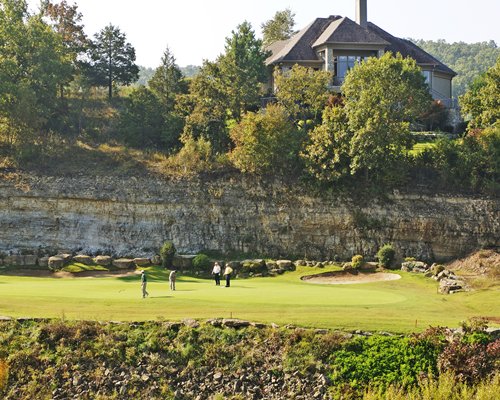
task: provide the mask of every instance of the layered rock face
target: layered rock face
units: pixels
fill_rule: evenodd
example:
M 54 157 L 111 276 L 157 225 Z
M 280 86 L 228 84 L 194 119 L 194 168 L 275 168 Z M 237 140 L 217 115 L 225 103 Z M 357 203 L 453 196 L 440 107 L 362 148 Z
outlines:
M 393 194 L 384 199 L 359 202 L 330 195 L 314 195 L 301 188 L 283 185 L 278 182 L 264 183 L 246 179 L 227 178 L 209 181 L 197 180 L 169 181 L 155 178 L 77 177 L 30 177 L 24 178 L 22 185 L 0 180 L 0 251 L 15 253 L 27 249 L 44 248 L 82 250 L 91 253 L 122 255 L 147 255 L 155 252 L 165 240 L 172 240 L 179 252 L 188 254 L 207 249 L 211 250 L 252 252 L 268 257 L 346 259 L 357 253 L 371 258 L 383 243 L 392 243 L 401 257 L 410 256 L 422 259 L 445 260 L 482 247 L 500 248 L 500 200 L 437 195 Z

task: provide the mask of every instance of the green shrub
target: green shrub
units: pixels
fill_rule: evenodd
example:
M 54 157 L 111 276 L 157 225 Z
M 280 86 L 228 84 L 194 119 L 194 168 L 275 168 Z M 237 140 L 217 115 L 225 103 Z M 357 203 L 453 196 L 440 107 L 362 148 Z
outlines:
M 442 265 L 438 264 L 434 264 L 431 268 L 431 273 L 435 276 L 439 274 L 441 272 L 445 270 L 445 267 Z
M 353 269 L 358 269 L 363 265 L 364 261 L 364 259 L 362 255 L 354 255 L 351 260 L 351 264 Z
M 392 245 L 390 244 L 385 244 L 378 251 L 376 256 L 379 261 L 379 264 L 386 268 L 389 268 L 393 262 L 395 257 L 395 251 Z
M 332 380 L 333 385 L 346 384 L 356 391 L 360 391 L 368 387 L 385 389 L 389 385 L 396 384 L 406 388 L 416 384 L 420 375 L 429 373 L 437 374 L 436 364 L 440 349 L 440 345 L 426 339 L 402 337 L 371 336 L 373 337 L 358 337 L 346 343 L 341 350 L 335 352 L 332 362 L 333 371 Z
M 160 255 L 162 262 L 162 266 L 165 268 L 171 268 L 172 266 L 173 259 L 176 252 L 176 249 L 174 245 L 171 241 L 166 241 L 162 246 L 160 250 Z
M 192 262 L 193 266 L 195 270 L 208 270 L 210 267 L 211 263 L 210 259 L 207 255 L 200 253 L 195 256 Z
M 248 112 L 243 116 L 241 121 L 231 129 L 230 135 L 235 145 L 229 156 L 230 159 L 236 168 L 245 173 L 263 174 L 273 172 L 285 171 L 289 172 L 297 163 L 302 136 L 298 133 L 287 112 L 283 107 L 276 105 L 269 105 L 264 112 Z
M 406 262 L 408 262 L 417 261 L 415 257 L 405 257 L 404 260 Z

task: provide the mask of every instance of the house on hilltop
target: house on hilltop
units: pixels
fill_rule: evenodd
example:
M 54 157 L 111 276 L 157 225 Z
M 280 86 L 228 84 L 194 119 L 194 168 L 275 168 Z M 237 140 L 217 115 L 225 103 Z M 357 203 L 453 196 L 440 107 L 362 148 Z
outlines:
M 289 69 L 296 64 L 320 70 L 332 71 L 333 77 L 332 87 L 338 92 L 348 70 L 358 63 L 369 57 L 379 57 L 386 52 L 399 53 L 404 57 L 410 57 L 416 60 L 429 86 L 430 92 L 434 99 L 440 100 L 450 108 L 452 101 L 452 80 L 456 73 L 444 64 L 408 40 L 395 37 L 371 22 L 367 22 L 367 0 L 356 0 L 356 21 L 336 15 L 316 19 L 289 39 L 273 43 L 267 48 L 271 53 L 265 64 L 272 70 L 277 67 L 284 71 Z M 274 83 L 271 78 L 270 87 L 274 87 Z

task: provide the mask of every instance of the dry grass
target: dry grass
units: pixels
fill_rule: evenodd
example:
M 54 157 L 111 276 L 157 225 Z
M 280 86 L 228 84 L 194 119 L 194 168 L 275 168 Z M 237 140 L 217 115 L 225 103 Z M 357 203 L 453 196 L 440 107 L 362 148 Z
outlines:
M 494 250 L 480 250 L 463 258 L 452 262 L 447 265 L 447 268 L 455 272 L 466 279 L 471 286 L 476 289 L 485 289 L 494 287 L 500 285 L 500 254 Z
M 7 387 L 9 370 L 8 365 L 6 361 L 0 359 L 0 393 Z
M 447 374 L 441 374 L 438 379 L 422 379 L 417 387 L 407 390 L 392 386 L 388 388 L 385 393 L 377 391 L 369 390 L 363 396 L 363 400 L 494 400 L 498 399 L 498 393 L 500 393 L 500 374 L 497 374 L 489 380 L 484 381 L 473 387 L 469 386 L 464 383 L 457 383 L 456 379 L 451 375 Z

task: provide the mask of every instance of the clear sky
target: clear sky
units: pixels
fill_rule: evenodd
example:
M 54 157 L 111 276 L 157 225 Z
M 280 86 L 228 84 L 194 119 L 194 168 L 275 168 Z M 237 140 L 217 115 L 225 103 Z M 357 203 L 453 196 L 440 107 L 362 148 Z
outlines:
M 168 45 L 180 66 L 201 65 L 203 59 L 214 60 L 224 49 L 225 39 L 237 25 L 246 20 L 251 23 L 257 35 L 261 36 L 261 24 L 274 16 L 275 12 L 289 8 L 295 13 L 296 29 L 300 29 L 316 18 L 337 15 L 345 16 L 354 20 L 356 0 L 175 0 L 66 0 L 70 4 L 76 2 L 82 14 L 86 32 L 90 37 L 111 22 L 127 34 L 128 41 L 136 48 L 137 64 L 149 67 L 158 67 L 163 50 Z M 368 0 L 368 19 L 393 35 L 400 37 L 431 40 L 444 39 L 449 42 L 463 41 L 468 43 L 493 40 L 500 46 L 500 0 Z M 29 0 L 30 5 L 35 8 L 40 0 Z

